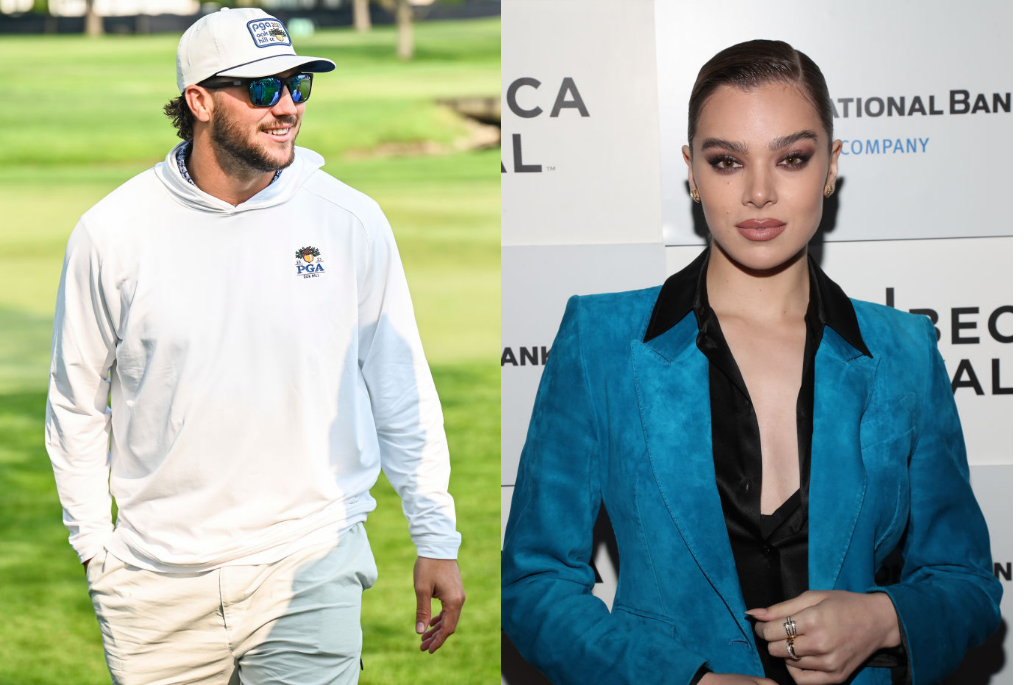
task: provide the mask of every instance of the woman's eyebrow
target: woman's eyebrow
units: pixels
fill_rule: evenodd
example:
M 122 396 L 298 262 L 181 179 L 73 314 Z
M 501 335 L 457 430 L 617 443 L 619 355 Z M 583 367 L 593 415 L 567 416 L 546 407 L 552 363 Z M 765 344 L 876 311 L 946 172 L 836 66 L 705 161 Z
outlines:
M 781 149 L 801 140 L 808 139 L 817 142 L 817 137 L 816 133 L 810 130 L 803 130 L 784 137 L 774 139 L 769 145 L 769 149 L 773 151 Z
M 712 148 L 722 148 L 738 154 L 746 154 L 748 150 L 745 144 L 726 140 L 718 138 L 708 138 L 703 141 L 701 148 L 702 151 Z
M 800 140 L 807 139 L 817 141 L 817 134 L 811 130 L 807 129 L 782 137 L 776 138 L 769 143 L 769 150 L 774 151 L 784 148 Z M 708 138 L 703 141 L 701 148 L 702 151 L 712 148 L 721 148 L 739 154 L 746 154 L 748 150 L 747 146 L 743 143 L 736 142 L 718 138 Z

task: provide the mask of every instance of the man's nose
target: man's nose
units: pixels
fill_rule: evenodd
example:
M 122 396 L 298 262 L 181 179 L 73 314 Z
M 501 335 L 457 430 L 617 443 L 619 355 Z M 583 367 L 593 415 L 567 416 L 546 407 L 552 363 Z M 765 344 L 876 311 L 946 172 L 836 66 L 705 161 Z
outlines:
M 271 113 L 277 116 L 289 116 L 297 113 L 297 108 L 296 104 L 292 99 L 291 93 L 287 85 L 282 85 L 282 90 L 278 101 L 271 109 Z

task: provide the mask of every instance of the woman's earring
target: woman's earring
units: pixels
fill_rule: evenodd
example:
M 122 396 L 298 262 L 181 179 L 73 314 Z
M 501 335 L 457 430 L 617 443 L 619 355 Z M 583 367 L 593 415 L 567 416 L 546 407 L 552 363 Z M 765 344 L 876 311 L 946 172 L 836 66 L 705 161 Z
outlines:
M 834 190 L 832 184 L 827 184 L 824 190 L 824 195 L 826 198 L 831 196 L 833 194 Z
M 701 201 L 700 197 L 699 192 L 696 188 L 692 188 L 690 192 L 691 199 L 699 205 Z

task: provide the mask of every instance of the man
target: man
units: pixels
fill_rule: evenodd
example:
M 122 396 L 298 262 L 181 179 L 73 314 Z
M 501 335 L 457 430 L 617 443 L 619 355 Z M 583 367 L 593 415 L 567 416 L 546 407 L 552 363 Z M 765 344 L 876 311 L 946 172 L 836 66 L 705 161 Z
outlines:
M 420 343 L 406 283 L 390 227 L 376 203 L 319 170 L 325 160 L 295 144 L 315 74 L 334 70 L 333 61 L 296 55 L 284 24 L 258 9 L 230 9 L 203 17 L 183 34 L 177 51 L 179 97 L 165 107 L 183 140 L 160 165 L 131 179 L 84 214 L 69 240 L 57 301 L 45 438 L 72 545 L 84 564 L 114 683 L 352 683 L 359 679 L 359 596 L 377 577 L 362 522 L 376 505 L 369 492 L 382 467 L 400 495 L 418 556 L 414 572 L 421 649 L 434 653 L 454 630 L 465 598 L 455 558 L 460 541 L 448 485 L 449 463 L 440 407 Z M 430 618 L 430 597 L 439 597 L 443 611 Z M 111 494 L 119 506 L 116 529 L 111 522 Z

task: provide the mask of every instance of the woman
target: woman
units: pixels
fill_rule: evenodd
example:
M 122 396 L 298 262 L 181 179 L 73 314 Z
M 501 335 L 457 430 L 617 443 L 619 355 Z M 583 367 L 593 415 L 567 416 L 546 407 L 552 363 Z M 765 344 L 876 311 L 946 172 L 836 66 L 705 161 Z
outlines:
M 557 683 L 701 683 L 937 683 L 998 625 L 1001 587 L 993 575 L 986 526 L 969 485 L 962 432 L 930 320 L 846 297 L 807 255 L 807 245 L 820 223 L 824 201 L 834 190 L 842 141 L 833 140 L 831 103 L 821 71 L 806 55 L 779 41 L 753 41 L 726 48 L 700 70 L 689 104 L 688 145 L 683 147 L 692 199 L 702 206 L 710 232 L 710 249 L 659 288 L 571 299 L 546 365 L 522 456 L 503 551 L 503 628 L 523 655 Z M 616 535 L 621 566 L 613 611 L 592 595 L 592 526 L 603 501 Z M 899 583 L 877 588 L 873 577 L 892 550 L 903 554 Z

